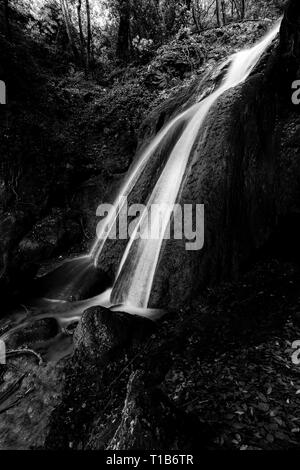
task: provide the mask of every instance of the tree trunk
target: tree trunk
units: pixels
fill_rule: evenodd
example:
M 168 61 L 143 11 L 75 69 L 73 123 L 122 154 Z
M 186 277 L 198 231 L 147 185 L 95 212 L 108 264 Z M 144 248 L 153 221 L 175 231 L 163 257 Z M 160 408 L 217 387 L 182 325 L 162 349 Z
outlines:
M 70 19 L 69 11 L 67 5 L 64 0 L 60 0 L 61 7 L 64 20 L 67 34 L 70 46 L 72 50 L 75 60 L 79 59 L 78 58 L 78 52 L 72 35 Z
M 239 19 L 241 19 L 241 13 L 239 7 L 236 2 L 236 0 L 232 0 L 232 18 L 234 15 L 234 9 L 236 12 L 238 20 Z
M 85 43 L 84 39 L 82 23 L 81 10 L 82 4 L 82 0 L 78 0 L 77 7 L 77 12 L 79 29 L 80 37 L 81 54 L 82 58 L 82 62 L 85 68 L 86 68 L 85 49 Z
M 87 24 L 87 67 L 87 72 L 89 71 L 91 59 L 91 43 L 92 41 L 91 26 L 90 9 L 90 5 L 89 0 L 86 0 L 86 4 Z
M 221 26 L 222 25 L 222 21 L 221 19 L 222 15 L 221 4 L 221 0 L 216 0 L 216 10 L 217 22 L 218 26 Z
M 189 12 L 191 9 L 192 0 L 186 0 L 186 7 Z
M 119 0 L 119 12 L 120 18 L 118 34 L 117 46 L 116 55 L 119 61 L 127 63 L 130 58 L 130 0 Z
M 171 0 L 166 3 L 165 16 L 165 22 L 167 34 L 169 35 L 172 33 L 174 26 L 176 18 L 176 4 L 175 0 Z
M 9 12 L 9 0 L 5 0 L 4 6 L 5 18 L 5 24 L 6 34 L 9 39 L 11 35 L 10 27 Z
M 245 9 L 246 11 L 245 4 L 245 0 L 241 0 L 241 19 L 244 20 L 245 18 Z
M 222 11 L 223 23 L 225 26 L 227 22 L 226 19 L 226 9 L 225 0 L 222 0 L 221 3 Z
M 197 29 L 198 33 L 201 33 L 202 29 L 201 24 L 198 18 L 195 5 L 193 3 L 192 7 L 192 11 L 193 19 Z

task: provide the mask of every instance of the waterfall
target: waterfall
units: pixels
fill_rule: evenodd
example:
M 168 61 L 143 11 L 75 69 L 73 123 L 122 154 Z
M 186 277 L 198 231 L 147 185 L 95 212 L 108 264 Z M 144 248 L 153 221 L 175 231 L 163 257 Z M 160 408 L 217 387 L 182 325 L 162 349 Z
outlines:
M 75 263 L 62 267 L 62 276 L 68 277 L 72 271 L 72 280 L 53 292 L 54 297 L 60 289 L 62 294 L 69 293 L 81 283 L 91 262 L 97 265 L 110 234 L 114 227 L 127 198 L 138 183 L 151 160 L 159 150 L 164 151 L 166 142 L 171 142 L 164 157 L 165 163 L 149 196 L 145 210 L 141 215 L 122 256 L 113 287 L 94 297 L 76 302 L 64 301 L 59 294 L 56 298 L 40 298 L 30 306 L 31 317 L 28 317 L 26 309 L 9 316 L 2 325 L 5 331 L 0 338 L 4 341 L 13 333 L 21 330 L 32 322 L 48 318 L 55 318 L 60 328 L 59 337 L 64 338 L 67 326 L 78 321 L 85 310 L 92 307 L 101 305 L 114 311 L 123 311 L 155 320 L 165 313 L 161 310 L 148 308 L 149 301 L 166 230 L 170 221 L 173 205 L 178 199 L 189 165 L 190 157 L 193 147 L 197 143 L 197 138 L 209 112 L 220 96 L 225 92 L 246 80 L 279 31 L 281 19 L 264 38 L 251 48 L 243 50 L 229 57 L 214 73 L 228 67 L 227 73 L 218 88 L 208 96 L 182 112 L 168 123 L 157 135 L 140 155 L 120 190 L 111 211 L 106 218 L 95 242 L 88 256 L 74 260 Z M 148 228 L 147 215 L 153 204 L 162 208 L 151 220 L 151 227 L 158 236 L 152 238 L 145 236 Z M 70 345 L 67 341 L 62 350 L 54 353 L 55 357 L 69 353 Z M 57 344 L 49 342 L 49 352 Z M 51 282 L 51 293 L 54 288 Z M 139 238 L 135 237 L 139 232 Z
M 171 215 L 170 209 L 177 201 L 192 150 L 201 129 L 209 112 L 220 96 L 228 90 L 244 82 L 249 76 L 259 61 L 262 55 L 270 45 L 278 33 L 280 26 L 280 20 L 265 37 L 252 47 L 233 54 L 225 63 L 230 63 L 228 70 L 222 82 L 215 91 L 199 103 L 195 104 L 179 115 L 163 128 L 142 154 L 120 191 L 114 205 L 116 209 L 106 219 L 100 234 L 92 249 L 91 254 L 96 265 L 110 232 L 127 197 L 137 183 L 151 157 L 180 121 L 186 121 L 186 125 L 172 150 L 164 167 L 148 199 L 147 206 L 140 218 L 128 242 L 120 264 L 110 298 L 112 304 L 121 304 L 136 308 L 143 309 L 147 308 L 163 242 L 165 231 L 169 223 Z M 158 230 L 160 235 L 154 239 L 147 237 L 148 223 L 147 215 L 154 204 L 159 206 L 163 209 L 151 219 L 151 229 Z
M 190 108 L 183 112 L 174 119 L 161 130 L 141 155 L 137 162 L 131 171 L 127 179 L 122 186 L 116 199 L 113 204 L 114 210 L 108 214 L 103 225 L 91 250 L 90 255 L 93 259 L 95 265 L 97 265 L 100 255 L 119 214 L 122 209 L 127 197 L 134 187 L 150 159 L 158 148 L 163 143 L 165 138 L 176 129 L 176 125 L 189 119 L 193 112 L 200 104 L 195 104 Z

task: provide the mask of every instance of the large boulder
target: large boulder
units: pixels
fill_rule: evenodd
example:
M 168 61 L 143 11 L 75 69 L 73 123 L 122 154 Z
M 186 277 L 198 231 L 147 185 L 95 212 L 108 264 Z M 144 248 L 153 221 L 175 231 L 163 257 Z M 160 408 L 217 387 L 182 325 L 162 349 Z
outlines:
M 74 334 L 74 346 L 75 354 L 79 354 L 82 358 L 86 358 L 90 361 L 96 361 L 103 364 L 112 358 L 123 348 L 135 342 L 143 340 L 153 332 L 155 326 L 152 321 L 136 316 L 123 313 L 113 312 L 102 307 L 94 307 L 85 311 Z

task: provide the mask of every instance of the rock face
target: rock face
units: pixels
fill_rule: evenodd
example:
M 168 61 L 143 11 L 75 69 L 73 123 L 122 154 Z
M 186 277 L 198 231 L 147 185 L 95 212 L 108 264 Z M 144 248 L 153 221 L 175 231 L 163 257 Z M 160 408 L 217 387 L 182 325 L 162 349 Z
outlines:
M 11 336 L 10 336 L 6 342 L 7 348 L 12 349 L 17 349 L 24 346 L 28 347 L 32 347 L 40 343 L 44 342 L 53 338 L 59 333 L 59 328 L 57 322 L 54 318 L 47 318 L 45 319 L 39 320 L 28 325 L 28 326 L 17 331 Z
M 300 124 L 299 116 L 284 98 L 276 85 L 275 77 L 270 74 L 265 81 L 263 74 L 251 78 L 247 83 L 223 96 L 211 112 L 204 130 L 206 134 L 205 144 L 195 148 L 190 169 L 181 198 L 181 204 L 205 204 L 205 246 L 200 252 L 187 252 L 182 243 L 171 241 L 166 243 L 163 251 L 152 294 L 151 306 L 161 305 L 161 298 L 167 303 L 175 305 L 196 294 L 206 285 L 215 283 L 221 280 L 237 278 L 244 266 L 269 239 L 283 216 L 287 217 L 300 211 L 300 184 L 299 140 L 296 134 Z M 270 87 L 270 81 L 274 80 L 275 86 Z M 284 94 L 288 94 L 286 89 L 282 89 Z
M 191 162 L 180 201 L 181 204 L 196 204 L 205 204 L 205 234 L 204 247 L 199 251 L 187 251 L 185 245 L 186 241 L 167 241 L 163 251 L 150 302 L 151 306 L 161 305 L 162 297 L 167 304 L 176 305 L 198 292 L 201 287 L 223 280 L 237 277 L 242 266 L 269 237 L 276 224 L 276 200 L 280 195 L 277 187 L 278 137 L 275 132 L 276 100 L 264 85 L 263 76 L 255 76 L 244 85 L 223 95 L 209 115 L 205 127 L 201 130 L 197 144 L 191 156 Z M 205 140 L 201 139 L 205 133 Z
M 110 359 L 122 348 L 135 341 L 141 341 L 149 335 L 155 328 L 154 322 L 135 316 L 124 313 L 113 312 L 102 307 L 95 307 L 85 311 L 74 334 L 74 345 L 75 353 L 87 358 L 92 361 L 102 362 L 105 363 Z

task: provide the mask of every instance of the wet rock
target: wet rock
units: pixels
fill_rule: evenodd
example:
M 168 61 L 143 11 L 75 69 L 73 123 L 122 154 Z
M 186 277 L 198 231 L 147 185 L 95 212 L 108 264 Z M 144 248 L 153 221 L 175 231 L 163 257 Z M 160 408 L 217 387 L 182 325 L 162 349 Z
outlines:
M 59 332 L 59 328 L 57 322 L 54 318 L 47 318 L 35 321 L 31 323 L 12 334 L 6 341 L 6 345 L 8 349 L 17 349 L 21 347 L 26 346 L 32 347 L 38 343 L 44 342 L 55 337 Z
M 92 240 L 96 235 L 96 226 L 99 221 L 96 216 L 97 207 L 102 203 L 110 202 L 111 196 L 111 187 L 113 183 L 109 177 L 109 175 L 98 175 L 87 179 L 78 187 L 73 199 L 73 207 L 80 213 L 85 229 L 85 238 Z M 96 171 L 95 166 L 91 164 L 91 168 L 86 168 L 86 171 L 92 173 Z
M 75 332 L 78 325 L 78 322 L 74 322 L 66 326 L 65 331 L 66 334 L 70 336 L 73 336 Z
M 113 312 L 102 307 L 94 307 L 85 311 L 74 334 L 74 345 L 75 353 L 79 354 L 89 360 L 100 361 L 104 363 L 114 356 L 121 349 L 137 341 L 141 341 L 151 334 L 155 328 L 155 324 L 151 321 L 140 317 L 123 313 Z
M 99 268 L 94 266 L 93 260 L 87 256 L 68 260 L 49 272 L 36 279 L 34 287 L 34 291 L 40 295 L 48 298 L 74 301 L 83 300 L 98 295 L 111 286 L 112 281 L 109 275 Z
M 26 261 L 34 262 L 49 258 L 73 245 L 80 240 L 81 232 L 80 224 L 76 220 L 76 215 L 71 212 L 66 212 L 58 210 L 54 210 L 51 215 L 36 224 L 28 235 L 23 238 L 19 245 L 19 256 L 21 260 Z
M 276 216 L 275 208 L 276 192 L 275 182 L 277 161 L 276 142 L 274 136 L 275 120 L 274 97 L 266 93 L 259 76 L 254 78 L 241 87 L 229 91 L 220 98 L 208 116 L 205 127 L 200 130 L 198 141 L 191 156 L 191 162 L 180 202 L 184 208 L 184 204 L 192 204 L 195 213 L 195 204 L 204 204 L 205 211 L 204 230 L 204 248 L 190 251 L 186 247 L 187 240 L 178 241 L 174 240 L 167 241 L 156 276 L 155 283 L 150 302 L 151 307 L 162 306 L 161 301 L 173 305 L 177 305 L 199 292 L 205 285 L 214 284 L 220 280 L 237 277 L 242 264 L 267 240 L 275 226 Z M 200 237 L 203 222 L 199 221 L 197 236 Z M 264 102 L 263 109 L 258 103 Z

